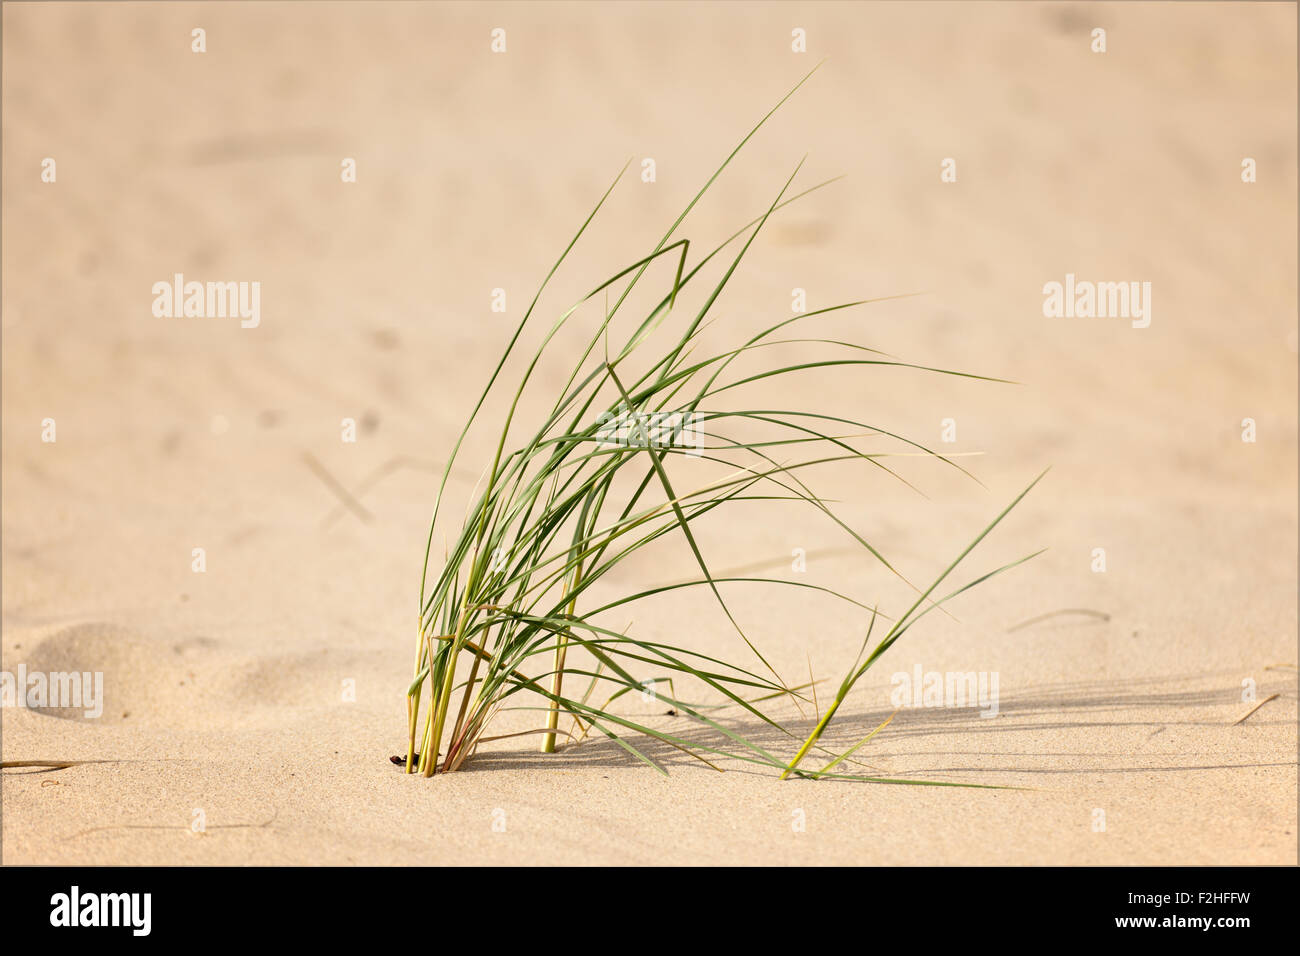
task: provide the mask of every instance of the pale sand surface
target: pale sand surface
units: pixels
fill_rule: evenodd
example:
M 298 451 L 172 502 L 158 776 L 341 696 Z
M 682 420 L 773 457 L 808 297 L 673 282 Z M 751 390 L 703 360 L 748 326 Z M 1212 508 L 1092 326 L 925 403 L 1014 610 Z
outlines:
M 358 4 L 4 6 L 3 242 L 3 668 L 103 671 L 107 708 L 98 721 L 6 708 L 2 758 L 106 761 L 45 773 L 3 773 L 3 863 L 1294 863 L 1296 859 L 1296 9 L 1289 4 L 639 6 Z M 892 369 L 827 372 L 773 382 L 756 407 L 830 407 L 933 444 L 946 417 L 985 489 L 930 460 L 899 460 L 926 499 L 875 470 L 834 470 L 818 485 L 910 579 L 929 579 L 1045 465 L 1050 475 L 970 560 L 971 575 L 1045 546 L 1048 553 L 917 625 L 856 688 L 832 735 L 846 745 L 890 714 L 890 674 L 914 669 L 998 672 L 1001 710 L 904 709 L 861 756 L 889 776 L 1027 787 L 997 791 L 788 781 L 732 763 L 722 775 L 660 747 L 666 779 L 604 741 L 542 757 L 529 739 L 493 743 L 465 772 L 427 781 L 399 774 L 420 562 L 436 476 L 459 426 L 536 284 L 626 158 L 657 160 L 655 184 L 630 174 L 542 303 L 542 326 L 603 277 L 644 254 L 744 132 L 823 54 L 831 60 L 747 148 L 681 230 L 704 250 L 762 211 L 806 152 L 798 184 L 848 174 L 774 219 L 715 308 L 724 341 L 790 312 L 790 289 L 807 288 L 810 307 L 909 291 L 926 295 L 839 314 L 825 329 L 918 363 L 1016 379 L 1015 387 Z M 794 547 L 809 552 L 807 578 L 901 612 L 908 591 L 805 512 L 781 508 L 705 525 L 702 538 L 715 569 L 786 569 Z M 750 590 L 733 592 L 742 621 L 782 675 L 840 679 L 866 621 L 839 605 Z M 173 275 L 262 282 L 262 325 L 152 317 L 150 286 Z M 1041 286 L 1065 276 L 1153 283 L 1153 322 L 1043 318 Z M 612 623 L 745 661 L 745 647 L 703 596 L 651 603 Z M 691 574 L 690 552 L 676 539 L 616 583 L 658 584 Z M 346 513 L 303 457 L 308 453 L 348 489 L 400 460 L 358 496 L 371 521 Z M 486 434 L 469 442 L 449 492 L 457 514 L 490 450 Z M 1238 726 L 1243 679 L 1279 696 Z M 1109 619 L 1068 615 L 1009 632 L 1036 615 L 1082 607 Z M 539 402 L 567 370 L 558 360 L 539 370 Z M 785 755 L 794 742 L 735 720 Z M 508 53 L 488 54 L 491 27 L 508 28 Z M 1090 53 L 1088 32 L 1108 27 L 1109 53 Z M 792 27 L 808 29 L 809 54 L 790 53 Z M 207 28 L 208 53 L 188 52 L 192 27 Z M 339 183 L 343 156 L 358 159 L 359 182 Z M 342 417 L 362 423 L 356 444 L 339 441 Z M 943 157 L 958 159 L 958 183 L 938 182 Z M 487 308 L 496 287 L 509 291 L 505 317 Z M 1258 160 L 1259 182 L 1239 181 L 1244 156 Z M 57 184 L 39 182 L 44 156 L 57 159 Z M 508 714 L 501 729 L 526 729 L 537 717 Z M 207 573 L 191 573 L 193 547 L 206 548 Z M 45 417 L 57 420 L 57 443 L 39 441 Z M 1257 421 L 1258 442 L 1239 440 L 1244 417 Z M 1107 573 L 1089 569 L 1095 547 L 1106 548 Z

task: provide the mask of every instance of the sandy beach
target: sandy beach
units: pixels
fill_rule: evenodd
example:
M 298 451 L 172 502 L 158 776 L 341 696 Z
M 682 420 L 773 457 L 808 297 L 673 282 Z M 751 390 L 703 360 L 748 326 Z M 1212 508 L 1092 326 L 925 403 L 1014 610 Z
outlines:
M 6 768 L 0 778 L 0 862 L 7 864 L 1293 864 L 1297 862 L 1297 202 L 1296 6 L 1270 3 L 406 4 L 6 4 L 3 9 L 2 670 L 103 675 L 99 707 L 0 709 L 0 758 L 72 765 Z M 543 755 L 531 737 L 492 742 L 461 772 L 425 779 L 401 773 L 421 562 L 440 471 L 473 403 L 547 270 L 625 162 L 633 164 L 542 299 L 531 342 L 590 287 L 647 253 L 743 135 L 823 57 L 827 61 L 751 141 L 679 229 L 699 255 L 766 210 L 802 159 L 796 189 L 843 176 L 773 216 L 713 308 L 712 345 L 790 314 L 795 288 L 813 309 L 863 298 L 918 294 L 835 314 L 825 331 L 918 364 L 1010 380 L 1005 384 L 892 368 L 820 370 L 759 385 L 766 407 L 837 408 L 958 456 L 979 483 L 927 457 L 899 459 L 898 470 L 924 494 L 874 471 L 836 466 L 817 484 L 910 580 L 930 580 L 1043 468 L 1049 474 L 971 557 L 970 574 L 1048 549 L 919 623 L 856 686 L 829 736 L 846 748 L 895 711 L 896 674 L 995 674 L 997 709 L 905 705 L 858 756 L 885 777 L 1006 787 L 979 789 L 793 780 L 733 761 L 720 773 L 654 742 L 667 777 L 595 738 Z M 808 579 L 900 613 L 910 592 L 827 524 L 780 505 L 703 525 L 701 543 L 715 568 L 787 571 L 800 550 Z M 783 676 L 817 679 L 822 707 L 858 651 L 867 619 L 834 603 L 741 585 L 728 593 L 753 640 Z M 650 600 L 609 625 L 753 663 L 707 595 Z M 158 316 L 155 285 L 185 280 L 259 283 L 256 318 Z M 1144 308 L 1120 316 L 1045 315 L 1045 285 L 1137 282 Z M 675 539 L 607 585 L 624 590 L 691 575 L 692 553 Z M 494 434 L 468 439 L 447 486 L 451 513 L 459 516 L 494 448 Z M 570 371 L 563 354 L 539 367 L 526 408 L 548 401 Z M 799 744 L 733 710 L 724 719 L 785 756 Z M 690 732 L 658 702 L 628 699 L 627 713 Z M 531 727 L 535 714 L 503 713 L 499 733 Z M 815 714 L 787 708 L 788 727 L 806 735 Z M 673 279 L 666 263 L 649 275 L 661 296 Z

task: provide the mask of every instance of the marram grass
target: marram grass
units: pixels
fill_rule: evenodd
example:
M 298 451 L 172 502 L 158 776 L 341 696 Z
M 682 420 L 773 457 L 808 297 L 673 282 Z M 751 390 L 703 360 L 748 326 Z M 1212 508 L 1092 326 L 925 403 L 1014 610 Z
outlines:
M 643 734 L 716 768 L 717 757 L 765 766 L 780 774 L 897 783 L 928 783 L 848 772 L 855 752 L 885 724 L 841 754 L 828 751 L 819 741 L 856 682 L 917 620 L 963 591 L 1021 562 L 990 571 L 944 595 L 940 588 L 967 555 L 1029 491 L 1027 487 L 942 571 L 886 629 L 876 608 L 825 587 L 777 577 L 716 576 L 693 533 L 705 515 L 744 502 L 798 502 L 836 526 L 874 561 L 899 572 L 806 483 L 810 473 L 830 463 L 856 460 L 893 475 L 880 454 L 858 450 L 854 437 L 880 436 L 958 469 L 957 463 L 893 432 L 829 412 L 771 409 L 731 410 L 714 398 L 742 386 L 760 396 L 766 379 L 807 370 L 843 366 L 901 366 L 930 373 L 967 374 L 899 363 L 865 347 L 827 339 L 777 337 L 824 314 L 869 304 L 862 300 L 789 317 L 717 354 L 700 355 L 705 317 L 771 216 L 809 191 L 789 195 L 793 173 L 763 214 L 693 264 L 689 240 L 672 238 L 685 217 L 780 102 L 737 146 L 649 253 L 598 285 L 554 322 L 514 383 L 500 380 L 547 284 L 568 257 L 614 188 L 612 184 L 555 263 L 506 347 L 447 460 L 426 544 L 413 679 L 407 692 L 409 727 L 406 771 L 428 776 L 460 769 L 492 735 L 493 719 L 505 708 L 536 711 L 542 751 L 597 732 L 664 774 L 664 766 L 633 743 Z M 794 735 L 768 712 L 773 701 L 808 701 L 811 683 L 789 687 L 742 629 L 722 591 L 736 581 L 814 590 L 856 606 L 865 621 L 863 648 L 807 738 Z M 615 629 L 611 612 L 680 588 L 705 588 L 754 656 L 749 666 L 725 662 L 679 646 L 636 637 L 633 628 Z M 442 568 L 430 576 L 430 560 L 448 477 L 464 440 L 495 388 L 511 400 L 492 456 L 458 532 L 448 540 Z M 597 603 L 592 589 L 649 546 L 667 537 L 690 551 L 699 574 L 688 581 L 633 590 Z M 604 310 L 562 389 L 551 397 L 521 400 L 544 354 L 581 305 L 603 296 Z M 623 695 L 653 685 L 656 697 L 709 732 L 688 739 L 622 713 L 614 706 Z M 674 268 L 671 285 L 616 349 L 615 319 L 631 291 L 661 257 Z M 831 348 L 834 358 L 768 366 L 741 376 L 730 370 L 739 357 L 768 358 L 795 341 Z M 720 706 L 738 708 L 790 745 L 776 753 L 707 715 Z M 693 314 L 677 315 L 677 298 L 716 259 L 724 268 Z M 691 422 L 704 444 L 702 449 L 651 436 L 649 422 Z M 677 683 L 703 686 L 716 700 L 711 706 L 677 699 Z M 716 478 L 703 480 L 699 458 L 723 467 Z M 610 419 L 627 424 L 626 441 L 611 440 Z

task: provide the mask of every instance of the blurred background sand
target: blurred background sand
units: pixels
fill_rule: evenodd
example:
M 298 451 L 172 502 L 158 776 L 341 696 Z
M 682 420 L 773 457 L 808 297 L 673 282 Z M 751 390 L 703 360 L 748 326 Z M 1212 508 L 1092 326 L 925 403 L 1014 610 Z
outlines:
M 1295 5 L 1285 4 L 5 4 L 3 17 L 3 669 L 103 671 L 107 706 L 100 720 L 4 709 L 2 758 L 104 761 L 51 772 L 5 770 L 1 792 L 3 863 L 1292 863 L 1296 862 L 1297 381 Z M 464 772 L 431 781 L 402 776 L 387 758 L 402 750 L 419 569 L 438 469 L 517 319 L 558 253 L 627 158 L 635 165 L 541 303 L 541 327 L 603 278 L 645 254 L 743 134 L 823 55 L 830 60 L 751 142 L 679 231 L 704 250 L 764 210 L 806 153 L 796 187 L 846 175 L 773 218 L 715 307 L 718 343 L 790 313 L 792 288 L 807 289 L 809 309 L 874 295 L 925 294 L 839 314 L 825 329 L 914 362 L 1015 380 L 1016 387 L 886 368 L 789 377 L 762 393 L 765 407 L 835 408 L 932 445 L 948 417 L 984 488 L 929 460 L 899 460 L 925 498 L 875 472 L 833 471 L 821 487 L 908 577 L 928 580 L 1044 466 L 1050 475 L 972 559 L 972 574 L 1046 546 L 1045 555 L 925 620 L 853 692 L 832 742 L 852 742 L 889 714 L 890 674 L 914 669 L 998 672 L 1001 714 L 904 709 L 862 756 L 889 776 L 1027 787 L 1005 791 L 789 782 L 737 765 L 720 775 L 669 751 L 665 779 L 605 742 L 544 757 L 531 740 L 496 743 Z M 703 540 L 714 568 L 786 570 L 795 547 L 808 553 L 807 577 L 901 612 L 906 591 L 802 511 L 776 509 L 706 526 Z M 742 621 L 781 673 L 840 680 L 866 621 L 838 606 L 748 590 L 734 594 Z M 261 324 L 153 317 L 151 285 L 180 272 L 190 279 L 261 282 Z M 1152 323 L 1042 316 L 1042 286 L 1069 273 L 1083 279 L 1152 282 Z M 613 622 L 741 660 L 743 647 L 708 600 L 677 598 Z M 615 583 L 663 583 L 691 573 L 690 553 L 677 541 Z M 469 441 L 449 491 L 457 514 L 484 462 L 487 435 Z M 1275 698 L 1239 726 L 1244 679 Z M 561 355 L 541 368 L 537 396 L 567 372 Z M 321 472 L 353 494 L 364 515 L 346 509 Z M 507 29 L 507 53 L 489 53 L 491 28 Z M 1092 28 L 1107 29 L 1107 53 L 1090 52 Z M 340 182 L 342 158 L 356 158 L 357 183 Z M 190 52 L 192 28 L 206 29 L 207 53 Z M 42 158 L 57 160 L 57 183 L 41 183 Z M 957 183 L 939 181 L 943 158 L 957 160 Z M 1258 182 L 1241 182 L 1242 158 L 1257 160 Z M 635 175 L 645 156 L 657 163 L 653 185 Z M 791 52 L 793 28 L 807 30 L 808 53 Z M 356 443 L 340 441 L 341 419 L 359 423 Z M 489 310 L 494 288 L 508 291 L 505 315 Z M 44 418 L 57 421 L 57 443 L 40 441 Z M 206 549 L 206 573 L 191 572 L 194 547 Z M 1241 441 L 1242 419 L 1255 419 L 1258 441 Z

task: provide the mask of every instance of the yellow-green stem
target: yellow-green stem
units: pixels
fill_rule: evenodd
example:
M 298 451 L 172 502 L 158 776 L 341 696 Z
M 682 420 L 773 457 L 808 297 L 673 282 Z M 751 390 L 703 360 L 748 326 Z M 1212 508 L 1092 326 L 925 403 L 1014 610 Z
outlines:
M 465 731 L 464 723 L 472 691 L 476 681 L 481 659 L 475 654 L 470 675 L 467 683 L 453 728 L 444 770 L 455 769 L 452 765 L 452 747 L 463 742 Z
M 418 725 L 419 704 L 422 696 L 423 682 L 416 688 L 413 694 L 408 694 L 408 719 L 409 729 L 408 752 L 404 771 L 408 774 L 415 772 L 415 766 L 416 740 Z M 415 665 L 415 673 L 417 677 L 421 669 L 426 644 L 423 620 L 418 622 L 419 637 Z
M 461 644 L 462 636 L 468 616 L 468 608 L 463 608 L 461 614 L 448 656 L 442 685 L 435 696 L 436 704 L 436 712 L 431 712 L 433 719 L 431 736 L 425 747 L 432 753 L 422 754 L 422 762 L 425 777 L 432 776 L 436 771 L 437 758 L 451 696 L 453 691 L 456 666 Z
M 836 699 L 829 707 L 827 711 L 789 765 L 779 778 L 784 781 L 803 759 L 819 738 L 835 713 L 840 703 L 840 699 Z
M 555 753 L 559 713 L 559 698 L 561 694 L 567 646 L 567 637 L 563 634 L 558 634 L 551 691 L 552 697 L 547 716 L 547 727 L 548 733 L 544 734 L 541 746 L 541 753 Z M 576 592 L 580 581 L 582 570 L 581 562 L 575 567 L 572 589 L 575 593 L 569 603 L 567 614 L 572 616 L 576 607 Z

